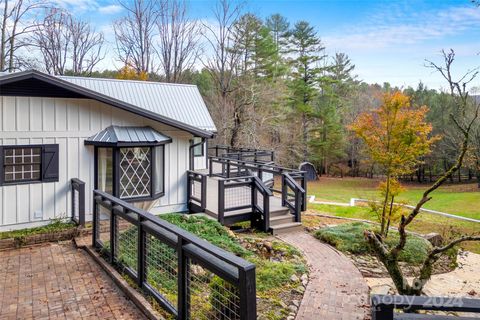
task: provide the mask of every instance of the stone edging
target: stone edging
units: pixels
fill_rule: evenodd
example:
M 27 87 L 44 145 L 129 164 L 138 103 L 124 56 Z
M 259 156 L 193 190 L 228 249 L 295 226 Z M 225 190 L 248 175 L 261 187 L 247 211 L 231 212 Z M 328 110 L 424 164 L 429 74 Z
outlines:
M 147 318 L 151 320 L 155 320 L 164 319 L 158 312 L 154 310 L 150 303 L 136 290 L 130 286 L 126 280 L 117 272 L 117 270 L 107 263 L 90 245 L 86 245 L 82 239 L 75 238 L 75 242 L 78 248 L 84 249 L 93 259 L 97 263 L 102 267 L 107 274 L 113 281 L 122 291 L 135 305 Z
M 74 237 L 83 232 L 82 230 L 77 227 L 68 229 L 56 232 L 36 234 L 32 235 L 28 235 L 23 237 L 10 238 L 4 239 L 0 239 L 0 250 L 14 249 L 25 246 L 34 245 L 47 242 L 53 242 L 69 240 L 73 239 Z

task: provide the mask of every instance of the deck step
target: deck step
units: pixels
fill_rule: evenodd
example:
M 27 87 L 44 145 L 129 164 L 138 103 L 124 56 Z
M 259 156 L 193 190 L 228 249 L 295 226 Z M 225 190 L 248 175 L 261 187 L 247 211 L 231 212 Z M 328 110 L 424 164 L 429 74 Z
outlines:
M 270 226 L 274 226 L 283 224 L 291 222 L 294 222 L 295 217 L 292 214 L 288 213 L 286 214 L 275 216 L 270 216 Z
M 275 209 L 270 210 L 270 215 L 271 219 L 273 217 L 282 216 L 288 214 L 290 214 L 290 210 L 288 208 L 284 207 L 283 208 Z
M 273 235 L 276 235 L 286 233 L 303 230 L 303 225 L 299 222 L 290 222 L 288 223 L 287 223 L 276 225 L 270 227 L 271 230 Z

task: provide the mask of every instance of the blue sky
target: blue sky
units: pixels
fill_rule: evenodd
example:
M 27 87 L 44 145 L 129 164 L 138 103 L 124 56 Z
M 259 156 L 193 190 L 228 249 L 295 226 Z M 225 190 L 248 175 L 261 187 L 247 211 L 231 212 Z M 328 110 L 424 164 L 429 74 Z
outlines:
M 279 13 L 287 17 L 293 25 L 298 20 L 307 20 L 316 28 L 327 49 L 327 53 L 344 52 L 348 54 L 356 66 L 356 72 L 362 80 L 371 83 L 382 83 L 386 81 L 398 86 L 416 86 L 420 80 L 433 88 L 440 88 L 445 86 L 441 78 L 430 70 L 424 67 L 425 59 L 441 62 L 440 50 L 452 48 L 457 52 L 457 61 L 456 70 L 461 73 L 480 65 L 480 8 L 475 8 L 469 0 L 444 0 L 378 1 L 360 0 L 356 1 L 312 0 L 297 1 L 287 0 L 267 0 L 257 1 L 251 0 L 245 4 L 245 11 L 253 12 L 264 18 L 273 13 Z M 113 35 L 112 22 L 124 13 L 116 0 L 55 0 L 59 3 L 95 25 L 97 29 L 105 32 L 106 37 L 113 47 Z M 189 12 L 193 17 L 207 21 L 212 21 L 212 10 L 215 4 L 215 0 L 189 0 Z M 107 60 L 102 63 L 102 67 L 114 68 L 119 66 L 112 55 L 108 55 Z M 480 80 L 474 84 L 480 87 Z

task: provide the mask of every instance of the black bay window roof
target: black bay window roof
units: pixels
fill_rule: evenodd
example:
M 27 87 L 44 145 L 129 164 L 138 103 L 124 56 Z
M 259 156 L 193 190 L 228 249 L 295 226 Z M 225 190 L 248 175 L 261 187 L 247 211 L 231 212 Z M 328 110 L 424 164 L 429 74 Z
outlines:
M 106 147 L 142 146 L 156 146 L 173 142 L 171 138 L 157 131 L 150 127 L 134 127 L 116 126 L 112 125 L 85 140 L 85 145 L 90 145 Z

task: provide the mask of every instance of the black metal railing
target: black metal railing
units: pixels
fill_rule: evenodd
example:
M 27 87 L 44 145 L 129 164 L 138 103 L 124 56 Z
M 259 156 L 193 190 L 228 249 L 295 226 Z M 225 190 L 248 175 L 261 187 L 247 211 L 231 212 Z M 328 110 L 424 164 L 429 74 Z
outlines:
M 74 177 L 71 181 L 71 199 L 72 203 L 71 210 L 72 210 L 71 215 L 71 219 L 76 223 L 81 226 L 85 226 L 85 182 L 82 181 Z
M 409 313 L 420 310 L 451 312 L 455 312 L 480 313 L 480 299 L 472 299 L 457 297 L 429 297 L 425 296 L 373 295 L 371 299 L 372 320 L 388 320 L 401 319 L 405 320 L 412 319 L 437 320 L 444 319 L 471 319 L 473 318 L 452 317 L 441 315 L 440 316 L 423 314 L 421 315 Z M 403 310 L 403 313 L 396 313 L 395 309 Z
M 278 193 L 282 195 L 282 203 L 289 200 L 284 198 L 284 175 L 289 174 L 289 180 L 294 180 L 296 183 L 295 188 L 292 192 L 300 203 L 300 212 L 305 211 L 306 210 L 307 202 L 306 192 L 307 184 L 304 171 L 281 167 L 271 163 L 260 163 L 252 161 L 247 161 L 221 157 L 211 157 L 209 159 L 209 175 L 211 176 L 226 178 L 237 177 L 247 175 L 254 175 L 260 178 L 264 184 L 268 186 L 272 192 Z M 276 185 L 275 180 L 280 184 L 281 184 L 279 189 Z
M 240 177 L 222 178 L 218 180 L 218 220 L 221 224 L 225 224 L 228 220 L 229 223 L 240 221 L 251 220 L 255 226 L 261 228 L 264 232 L 269 232 L 270 210 L 270 198 L 273 194 L 263 183 L 257 176 L 238 176 Z M 244 214 L 240 213 L 231 216 L 227 219 L 226 213 L 245 210 Z
M 274 151 L 251 148 L 242 148 L 240 147 L 236 148 L 228 146 L 218 145 L 208 147 L 208 152 L 209 156 L 221 157 L 225 157 L 240 160 L 256 161 L 257 162 L 261 161 L 266 162 L 273 162 L 275 159 L 275 155 Z
M 194 172 L 196 171 L 187 170 L 187 197 L 188 203 L 187 203 L 189 211 L 197 213 L 200 212 L 205 212 L 206 207 L 207 195 L 207 179 L 208 175 L 204 173 Z
M 301 222 L 301 211 L 304 210 L 302 206 L 304 202 L 305 196 L 305 191 L 289 173 L 282 173 L 282 206 L 285 206 L 289 208 L 291 212 L 295 217 L 295 222 Z
M 186 231 L 128 203 L 99 190 L 94 190 L 93 235 L 93 246 L 105 254 L 110 263 L 123 270 L 141 288 L 158 302 L 160 306 L 177 319 L 211 319 L 215 320 L 238 319 L 256 319 L 256 302 L 255 265 L 213 245 L 193 235 Z

